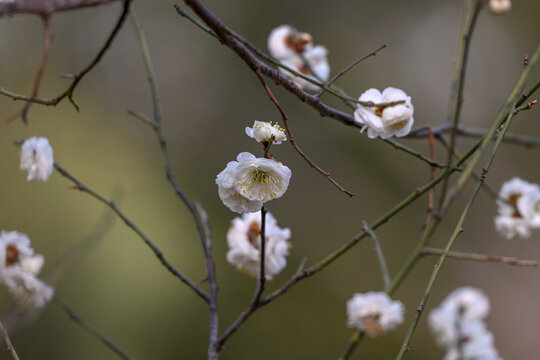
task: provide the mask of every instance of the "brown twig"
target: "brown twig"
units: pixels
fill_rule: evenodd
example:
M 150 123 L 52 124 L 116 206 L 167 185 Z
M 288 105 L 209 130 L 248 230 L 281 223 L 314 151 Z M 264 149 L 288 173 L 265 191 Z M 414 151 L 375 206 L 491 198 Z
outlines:
M 265 81 L 262 75 L 259 70 L 254 70 L 257 76 L 265 90 L 268 96 L 272 102 L 276 107 L 280 113 L 291 144 L 297 152 L 310 166 L 316 170 L 321 174 L 336 187 L 342 192 L 346 194 L 351 197 L 355 196 L 344 188 L 331 177 L 329 173 L 323 170 L 312 161 L 300 148 L 297 144 L 288 124 L 288 118 L 283 109 Z
M 0 17 L 5 16 L 11 16 L 21 14 L 35 14 L 43 16 L 48 16 L 56 12 L 63 12 L 82 8 L 98 6 L 120 0 L 13 0 L 9 1 L 0 1 Z
M 427 213 L 426 220 L 424 226 L 425 230 L 428 226 L 432 217 L 432 213 L 434 209 L 434 189 L 429 189 L 427 196 Z M 429 142 L 430 156 L 433 161 L 435 161 L 435 137 L 431 128 L 428 128 L 429 134 Z M 430 172 L 430 180 L 434 179 L 436 175 L 436 168 L 432 165 Z
M 6 344 L 7 349 L 11 356 L 14 360 L 19 360 L 19 358 L 17 354 L 15 349 L 12 344 L 6 329 L 5 328 L 1 322 L 0 323 L 0 333 L 1 331 L 3 337 Z
M 78 112 L 79 107 L 75 102 L 73 98 L 73 93 L 76 87 L 83 77 L 95 67 L 99 62 L 110 47 L 112 43 L 125 21 L 129 12 L 129 7 L 133 0 L 123 0 L 123 6 L 122 11 L 114 27 L 106 41 L 98 53 L 86 68 L 76 74 L 73 75 L 73 80 L 69 87 L 64 92 L 52 99 L 46 99 L 17 94 L 0 87 L 0 94 L 9 97 L 14 100 L 19 100 L 31 102 L 47 106 L 55 106 L 67 97 L 70 102 Z
M 378 52 L 386 48 L 386 44 L 384 44 L 378 48 L 370 53 L 364 56 L 358 58 L 349 65 L 343 70 L 336 75 L 331 79 L 330 79 L 316 96 L 320 98 L 325 91 L 326 91 L 325 87 L 327 87 L 331 86 L 334 82 L 359 63 L 365 60 L 370 57 L 375 56 L 376 56 Z
M 48 60 L 51 41 L 52 35 L 52 30 L 50 22 L 50 15 L 43 15 L 42 17 L 44 28 L 44 40 L 42 60 L 35 78 L 32 92 L 30 96 L 31 98 L 35 98 L 38 94 L 42 77 Z M 15 120 L 20 117 L 25 124 L 28 124 L 28 119 L 27 114 L 33 102 L 26 102 L 23 108 L 18 112 L 10 116 L 5 122 L 10 122 Z

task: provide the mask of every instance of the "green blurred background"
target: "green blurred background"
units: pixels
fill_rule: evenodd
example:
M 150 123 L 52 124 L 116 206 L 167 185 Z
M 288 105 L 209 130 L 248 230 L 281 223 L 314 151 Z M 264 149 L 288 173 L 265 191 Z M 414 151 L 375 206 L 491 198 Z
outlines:
M 197 282 L 205 274 L 203 256 L 190 214 L 172 191 L 165 178 L 158 143 L 151 129 L 125 113 L 128 108 L 152 115 L 150 94 L 135 32 L 128 21 L 100 64 L 80 83 L 74 95 L 82 110 L 77 113 L 66 100 L 54 109 L 33 105 L 28 126 L 18 122 L 0 125 L 0 228 L 28 233 L 36 252 L 46 255 L 46 269 L 92 230 L 105 208 L 94 199 L 70 188 L 70 183 L 55 172 L 47 184 L 25 182 L 25 174 L 18 170 L 18 150 L 11 142 L 35 135 L 48 137 L 54 149 L 56 161 L 89 186 L 107 197 L 118 184 L 122 190 L 121 208 L 164 252 L 172 263 Z M 256 77 L 236 55 L 174 12 L 171 1 L 137 1 L 133 4 L 145 29 L 158 80 L 163 110 L 163 127 L 169 143 L 173 170 L 189 198 L 201 200 L 209 213 L 214 234 L 214 250 L 220 287 L 219 304 L 222 331 L 248 305 L 255 281 L 227 264 L 225 235 L 234 214 L 222 205 L 213 179 L 241 150 L 261 154 L 260 147 L 243 133 L 255 120 L 280 121 L 279 114 L 268 100 Z M 384 43 L 388 48 L 359 65 L 336 83 L 356 97 L 368 88 L 402 87 L 413 99 L 416 128 L 440 124 L 445 118 L 456 44 L 461 1 L 294 1 L 206 0 L 206 5 L 227 24 L 265 50 L 269 30 L 286 22 L 312 34 L 316 43 L 328 47 L 333 74 Z M 286 196 L 267 205 L 281 226 L 291 228 L 293 246 L 286 269 L 269 286 L 270 291 L 289 279 L 305 256 L 311 265 L 339 247 L 361 230 L 361 220 L 373 221 L 429 178 L 429 168 L 424 163 L 328 118 L 323 118 L 283 90 L 272 87 L 288 115 L 297 141 L 310 157 L 356 196 L 351 199 L 341 194 L 319 174 L 310 168 L 287 143 L 271 150 L 294 173 Z M 66 269 L 56 287 L 56 295 L 137 359 L 204 359 L 207 353 L 207 310 L 201 300 L 167 272 L 140 239 L 119 220 L 99 245 Z M 371 241 L 364 240 L 336 263 L 290 290 L 288 294 L 256 313 L 228 342 L 221 359 L 337 359 L 352 334 L 346 326 L 345 302 L 355 293 L 381 289 L 382 283 Z M 523 54 L 533 54 L 540 35 L 540 2 L 532 0 L 515 2 L 511 13 L 497 17 L 483 11 L 472 44 L 466 83 L 462 122 L 466 127 L 488 128 L 521 71 Z M 470 285 L 482 288 L 491 299 L 492 311 L 487 322 L 501 356 L 507 359 L 537 359 L 540 352 L 540 285 L 538 269 L 448 260 L 428 303 L 428 311 L 456 287 Z M 39 96 L 51 98 L 63 91 L 69 82 L 57 74 L 75 72 L 86 66 L 106 39 L 120 11 L 120 3 L 54 15 L 51 54 Z M 32 323 L 18 324 L 10 333 L 21 359 L 116 359 L 114 354 L 68 319 L 58 306 L 51 304 Z M 37 17 L 24 15 L 0 19 L 0 85 L 19 93 L 29 94 L 42 52 L 42 24 Z M 457 250 L 539 259 L 539 231 L 530 240 L 505 240 L 493 230 L 494 200 L 482 191 L 456 245 Z M 436 259 L 423 259 L 393 297 L 406 303 L 406 323 L 390 334 L 363 342 L 353 359 L 391 359 L 397 354 Z M 398 271 L 419 239 L 426 214 L 426 197 L 421 198 L 378 231 L 392 275 Z M 487 181 L 495 188 L 514 175 L 540 183 L 539 150 L 505 144 L 500 151 Z M 407 359 L 440 359 L 444 355 L 435 345 L 423 316 Z M 540 136 L 539 108 L 517 116 L 510 131 Z M 432 246 L 445 244 L 465 201 L 459 200 L 435 236 Z M 0 96 L 0 119 L 18 111 L 24 104 Z M 407 145 L 428 154 L 427 140 L 402 140 Z M 1 308 L 6 313 L 12 303 L 10 294 L 1 289 Z M 326 103 L 347 111 L 341 103 L 324 94 Z M 472 140 L 460 139 L 458 146 L 465 150 Z M 438 147 L 437 158 L 442 162 L 447 155 Z M 539 80 L 540 71 L 535 70 L 530 81 Z M 0 350 L 0 359 L 10 356 Z

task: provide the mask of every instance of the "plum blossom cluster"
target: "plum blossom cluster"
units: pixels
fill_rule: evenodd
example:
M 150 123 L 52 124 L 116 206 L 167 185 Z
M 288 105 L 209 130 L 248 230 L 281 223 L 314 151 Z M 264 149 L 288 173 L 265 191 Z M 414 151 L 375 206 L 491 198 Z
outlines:
M 39 182 L 46 182 L 52 174 L 54 162 L 52 148 L 47 138 L 41 137 L 31 137 L 24 141 L 21 148 L 20 159 L 20 169 L 28 172 L 27 181 L 35 180 Z
M 50 301 L 54 293 L 54 289 L 37 278 L 44 262 L 43 256 L 39 254 L 35 254 L 33 249 L 30 246 L 30 240 L 26 235 L 15 231 L 7 232 L 3 230 L 0 234 L 0 280 L 13 295 L 16 301 L 22 305 L 36 307 L 43 307 L 46 303 Z
M 284 129 L 280 127 L 277 122 L 273 124 L 270 122 L 255 121 L 253 127 L 246 127 L 245 131 L 248 136 L 255 139 L 257 142 L 266 143 L 280 144 L 287 139 Z
M 514 177 L 503 184 L 500 190 L 497 202 L 498 208 L 498 214 L 494 220 L 496 230 L 503 236 L 510 239 L 517 235 L 523 238 L 529 237 L 533 229 L 540 228 L 540 186 L 537 184 L 530 183 L 518 177 Z
M 501 360 L 493 343 L 493 336 L 486 327 L 484 321 L 490 310 L 489 300 L 480 290 L 470 287 L 462 287 L 453 292 L 435 309 L 429 315 L 428 322 L 432 331 L 436 337 L 437 343 L 447 352 L 443 360 Z
M 414 108 L 411 102 L 411 97 L 406 94 L 403 90 L 392 87 L 388 87 L 381 92 L 377 89 L 372 88 L 362 93 L 358 100 L 362 102 L 370 102 L 374 104 L 382 104 L 375 106 L 366 106 L 359 103 L 354 113 L 355 122 L 361 126 L 361 132 L 367 131 L 368 138 L 373 138 L 380 137 L 384 139 L 394 136 L 401 137 L 407 135 L 410 131 L 414 121 L 413 116 L 414 112 Z
M 359 330 L 368 334 L 372 337 L 376 336 L 393 329 L 404 322 L 404 305 L 399 301 L 393 301 L 386 293 L 380 292 L 369 292 L 364 294 L 360 293 L 356 293 L 347 303 L 348 326 Z
M 319 45 L 313 45 L 313 41 L 311 35 L 307 33 L 298 32 L 295 28 L 289 25 L 282 25 L 272 30 L 268 39 L 268 47 L 270 54 L 284 65 L 314 80 L 325 82 L 328 80 L 330 73 L 330 68 L 327 57 L 328 53 L 327 49 L 323 46 Z M 317 91 L 319 87 L 308 81 L 295 75 L 285 69 L 279 68 L 280 72 L 292 80 L 297 85 L 303 89 L 311 91 Z
M 249 275 L 256 277 L 260 270 L 261 252 L 261 212 L 254 213 L 246 213 L 241 217 L 237 217 L 232 220 L 231 227 L 227 233 L 227 241 L 229 248 L 227 255 L 228 262 Z M 289 252 L 291 232 L 289 228 L 280 228 L 274 216 L 270 212 L 266 213 L 265 232 L 265 274 L 266 280 L 272 280 L 274 276 L 283 270 L 286 265 L 286 258 Z

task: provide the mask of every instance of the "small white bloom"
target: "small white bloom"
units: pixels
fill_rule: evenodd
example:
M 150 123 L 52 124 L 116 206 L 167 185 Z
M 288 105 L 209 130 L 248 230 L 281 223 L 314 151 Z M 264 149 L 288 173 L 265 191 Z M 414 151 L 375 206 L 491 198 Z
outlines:
M 324 46 L 318 45 L 303 53 L 303 56 L 295 55 L 282 60 L 283 65 L 293 69 L 298 72 L 303 74 L 314 80 L 325 82 L 329 79 L 330 71 L 330 67 L 328 61 L 328 51 Z M 320 90 L 320 87 L 300 77 L 298 77 L 283 68 L 279 68 L 280 72 L 292 80 L 296 85 L 305 90 L 314 91 Z
M 261 221 L 261 211 L 254 213 L 247 213 L 232 220 L 232 226 L 227 233 L 227 241 L 229 248 L 227 255 L 227 259 L 230 264 L 234 265 L 240 270 L 244 271 L 252 276 L 256 277 L 260 273 Z M 265 275 L 267 280 L 272 280 L 274 276 L 283 270 L 286 265 L 286 257 L 289 252 L 289 240 L 291 236 L 291 231 L 287 228 L 283 229 L 279 227 L 275 218 L 268 211 L 265 221 Z
M 241 213 L 259 211 L 264 203 L 270 200 L 281 197 L 286 191 L 292 174 L 289 168 L 274 160 L 263 158 L 257 158 L 249 152 L 242 152 L 237 157 L 237 161 L 229 162 L 226 168 L 217 176 L 216 181 L 220 198 L 227 207 L 233 211 Z
M 53 159 L 53 151 L 47 138 L 39 137 L 31 137 L 24 142 L 21 149 L 20 162 L 20 169 L 28 172 L 27 181 L 35 180 L 39 182 L 44 182 L 48 180 L 53 171 L 54 160 Z
M 512 5 L 510 0 L 489 0 L 489 8 L 492 13 L 496 15 L 499 15 L 507 12 L 511 10 Z
M 362 126 L 361 132 L 367 130 L 368 138 L 373 138 L 380 137 L 384 139 L 388 138 L 392 136 L 401 137 L 407 135 L 410 131 L 414 121 L 413 116 L 414 112 L 414 108 L 411 102 L 411 97 L 406 94 L 403 90 L 391 87 L 387 87 L 382 93 L 378 90 L 373 88 L 366 91 L 360 96 L 359 101 L 370 102 L 377 104 L 404 101 L 404 103 L 386 106 L 385 107 L 357 105 L 357 109 L 354 113 L 355 121 Z
M 459 342 L 456 346 L 449 348 L 443 360 L 501 360 L 494 346 L 493 336 L 486 328 L 485 322 L 477 321 L 459 323 Z
M 30 246 L 30 240 L 26 235 L 15 231 L 8 232 L 2 231 L 0 234 L 0 282 L 4 283 L 8 289 L 14 296 L 17 302 L 21 304 L 37 307 L 43 307 L 52 297 L 54 290 L 50 287 L 35 277 L 41 270 L 44 260 L 42 255 L 34 254 L 34 250 Z
M 255 139 L 258 142 L 273 142 L 273 144 L 281 144 L 282 142 L 287 140 L 284 129 L 280 127 L 278 123 L 273 124 L 270 122 L 255 121 L 252 128 L 248 127 L 245 128 L 245 131 L 248 136 Z
M 399 301 L 393 301 L 386 293 L 380 292 L 369 292 L 365 294 L 356 293 L 347 303 L 348 326 L 357 328 L 358 330 L 367 332 L 372 337 L 393 329 L 403 322 L 404 308 L 403 304 Z
M 272 30 L 268 38 L 268 48 L 272 56 L 277 59 L 281 60 L 305 51 L 311 49 L 313 45 L 311 35 L 307 33 L 301 33 L 289 25 L 282 25 Z
M 540 201 L 540 188 L 537 184 L 532 184 L 518 177 L 514 177 L 503 184 L 499 193 L 499 199 L 497 200 L 498 210 L 498 214 L 495 218 L 495 227 L 498 232 L 506 238 L 510 239 L 517 235 L 523 238 L 531 236 L 531 228 L 536 227 L 540 227 L 540 215 L 539 211 Z
M 431 311 L 428 318 L 428 322 L 437 339 L 438 343 L 446 349 L 456 346 L 459 341 L 459 327 L 456 325 L 464 321 L 480 321 L 486 318 L 490 310 L 489 299 L 480 290 L 470 287 L 461 287 L 450 294 L 438 307 Z

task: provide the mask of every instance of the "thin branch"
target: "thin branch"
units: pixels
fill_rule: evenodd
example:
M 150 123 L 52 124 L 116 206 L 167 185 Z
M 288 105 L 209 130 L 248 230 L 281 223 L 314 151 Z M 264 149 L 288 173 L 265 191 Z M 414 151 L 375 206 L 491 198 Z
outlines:
M 329 173 L 323 170 L 312 161 L 300 148 L 297 144 L 288 124 L 288 118 L 285 113 L 283 109 L 271 91 L 261 74 L 257 69 L 255 72 L 266 92 L 268 96 L 272 102 L 276 107 L 280 113 L 291 144 L 297 152 L 310 166 L 316 170 L 321 174 L 336 187 L 342 192 L 346 194 L 351 198 L 355 195 L 348 191 L 344 188 L 331 177 Z
M 379 239 L 375 233 L 364 220 L 362 223 L 364 231 L 366 232 L 373 241 L 375 251 L 377 255 L 378 260 L 383 278 L 384 290 L 387 290 L 391 284 L 391 281 L 388 269 L 380 243 Z
M 463 92 L 466 69 L 471 41 L 472 37 L 479 14 L 482 7 L 482 1 L 480 0 L 464 0 L 464 9 L 462 9 L 460 33 L 455 65 L 451 92 L 446 122 L 452 124 L 450 139 L 450 148 L 447 155 L 447 163 L 450 163 L 454 155 L 453 150 L 455 147 L 457 134 L 456 129 L 458 128 L 463 100 Z M 443 181 L 438 207 L 441 208 L 446 198 L 450 175 Z M 469 20 L 469 9 L 471 1 L 475 1 L 475 5 Z M 445 172 L 449 175 L 448 168 Z
M 70 102 L 76 109 L 78 111 L 79 107 L 75 102 L 73 98 L 73 94 L 76 87 L 85 75 L 93 69 L 99 62 L 110 47 L 113 41 L 126 20 L 129 10 L 130 5 L 133 0 L 123 0 L 123 6 L 122 11 L 114 27 L 106 41 L 98 53 L 88 66 L 76 74 L 73 75 L 73 80 L 69 87 L 64 92 L 52 99 L 47 99 L 37 98 L 33 96 L 28 96 L 16 94 L 7 90 L 0 86 L 0 94 L 7 96 L 14 100 L 22 100 L 48 106 L 55 106 L 67 97 Z
M 19 360 L 19 358 L 17 354 L 15 349 L 12 344 L 7 331 L 1 322 L 0 323 L 0 332 L 2 333 L 7 349 L 11 356 L 14 360 Z
M 322 89 L 317 95 L 317 97 L 321 97 L 328 87 L 329 87 L 342 76 L 347 72 L 350 70 L 359 63 L 365 60 L 370 57 L 375 56 L 376 56 L 378 52 L 385 48 L 386 48 L 386 44 L 384 44 L 378 48 L 370 53 L 364 56 L 358 58 L 349 65 L 343 70 L 341 71 L 328 81 Z
M 365 336 L 365 333 L 358 330 L 354 330 L 351 338 L 346 348 L 341 356 L 338 360 L 348 360 L 356 348 L 358 344 L 362 341 Z
M 483 262 L 493 262 L 506 264 L 514 266 L 525 267 L 538 267 L 538 261 L 532 260 L 525 260 L 519 259 L 515 257 L 499 256 L 471 253 L 467 253 L 452 251 L 447 251 L 446 254 L 447 257 L 462 260 L 467 260 Z M 422 249 L 421 256 L 431 255 L 435 255 L 439 256 L 445 254 L 445 249 L 439 249 L 426 247 Z
M 431 221 L 432 215 L 434 208 L 434 189 L 430 189 L 428 193 L 427 208 L 427 212 L 426 219 L 424 225 L 424 230 L 428 227 Z M 435 160 L 435 138 L 430 127 L 429 130 L 429 140 L 430 156 L 432 160 Z M 436 168 L 432 166 L 430 170 L 430 179 L 433 180 L 436 175 Z
M 112 341 L 93 326 L 86 321 L 80 316 L 76 313 L 68 306 L 61 300 L 60 300 L 56 295 L 53 299 L 56 305 L 58 305 L 69 317 L 73 321 L 80 326 L 90 334 L 101 342 L 120 357 L 126 360 L 132 360 L 132 358 L 123 350 L 117 345 Z
M 44 28 L 43 54 L 41 63 L 39 67 L 35 78 L 32 92 L 30 96 L 32 98 L 36 97 L 38 94 L 42 77 L 48 60 L 51 41 L 52 35 L 52 30 L 50 22 L 50 15 L 43 15 L 42 17 Z M 26 102 L 22 109 L 18 112 L 8 118 L 5 122 L 10 122 L 15 120 L 20 117 L 25 124 L 28 124 L 28 112 L 33 102 Z
M 74 10 L 82 8 L 98 6 L 120 0 L 42 0 L 38 1 L 34 0 L 13 0 L 9 1 L 0 1 L 0 17 L 7 16 L 11 16 L 21 14 L 35 14 L 43 16 L 48 16 L 56 12 L 61 12 Z
M 518 134 L 508 133 L 503 140 L 505 142 L 519 145 L 523 145 L 527 147 L 540 147 L 540 138 Z M 458 128 L 458 134 L 467 137 L 471 137 L 475 138 L 482 137 L 486 134 L 486 130 L 482 129 Z
M 264 291 L 266 282 L 265 264 L 266 262 L 266 215 L 267 211 L 264 205 L 261 209 L 261 220 L 260 237 L 261 241 L 260 250 L 260 259 L 259 274 L 257 282 L 257 286 L 253 297 L 250 306 L 253 306 L 259 303 L 261 297 Z
M 184 275 L 171 264 L 166 259 L 160 249 L 126 216 L 118 208 L 115 203 L 105 198 L 82 183 L 72 175 L 59 165 L 56 162 L 53 167 L 64 177 L 70 180 L 74 184 L 74 188 L 80 191 L 88 194 L 112 209 L 120 219 L 139 236 L 152 251 L 168 271 L 178 278 L 187 285 L 200 297 L 207 303 L 209 300 L 209 296 L 199 288 L 200 287 Z

